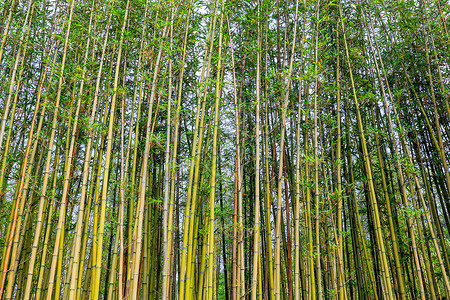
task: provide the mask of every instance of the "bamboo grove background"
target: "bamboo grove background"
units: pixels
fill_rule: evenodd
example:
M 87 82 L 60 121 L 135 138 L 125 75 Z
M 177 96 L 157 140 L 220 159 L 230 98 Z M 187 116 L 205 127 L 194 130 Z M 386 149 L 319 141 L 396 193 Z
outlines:
M 450 56 L 449 3 L 441 0 L 343 0 L 339 1 L 207 0 L 0 0 L 0 269 L 0 299 L 430 299 L 449 299 L 450 181 L 449 165 L 450 154 L 449 62 Z

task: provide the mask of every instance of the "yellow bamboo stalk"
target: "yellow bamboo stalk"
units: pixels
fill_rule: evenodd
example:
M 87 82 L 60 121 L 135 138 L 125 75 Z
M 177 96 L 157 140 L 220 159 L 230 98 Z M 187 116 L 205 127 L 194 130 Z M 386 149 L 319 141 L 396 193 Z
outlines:
M 283 102 L 281 114 L 281 127 L 280 150 L 280 154 L 278 174 L 277 204 L 276 226 L 275 235 L 275 253 L 274 276 L 274 294 L 275 300 L 281 300 L 281 238 L 282 198 L 283 170 L 283 157 L 285 142 L 285 132 L 287 108 L 289 96 L 294 57 L 297 33 L 299 1 L 296 0 L 295 8 L 294 27 L 292 45 L 288 74 L 287 75 L 287 83 L 284 89 Z

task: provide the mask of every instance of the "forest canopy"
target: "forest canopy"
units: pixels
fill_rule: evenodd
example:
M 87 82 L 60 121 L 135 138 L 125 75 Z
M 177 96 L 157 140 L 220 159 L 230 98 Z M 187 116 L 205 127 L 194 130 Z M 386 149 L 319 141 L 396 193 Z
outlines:
M 450 299 L 450 98 L 450 5 L 448 1 L 431 0 L 0 0 L 0 299 L 273 299 Z

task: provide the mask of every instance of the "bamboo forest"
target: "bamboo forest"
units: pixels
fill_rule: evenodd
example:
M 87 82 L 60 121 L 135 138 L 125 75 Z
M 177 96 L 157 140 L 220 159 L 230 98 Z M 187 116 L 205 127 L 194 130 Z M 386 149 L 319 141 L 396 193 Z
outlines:
M 325 299 L 450 299 L 450 3 L 445 0 L 0 0 L 0 299 L 180 299 L 320 300 Z

